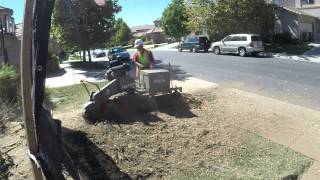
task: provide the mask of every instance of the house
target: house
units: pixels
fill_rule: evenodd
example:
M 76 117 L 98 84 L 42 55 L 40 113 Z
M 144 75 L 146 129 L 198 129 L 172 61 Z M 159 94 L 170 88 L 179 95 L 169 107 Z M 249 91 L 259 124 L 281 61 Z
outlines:
M 320 0 L 269 0 L 269 2 L 274 4 L 278 6 L 278 10 L 275 25 L 275 33 L 283 33 L 288 32 L 294 38 L 299 39 L 305 41 L 320 41 Z
M 15 24 L 14 19 L 12 16 L 13 14 L 13 10 L 11 9 L 0 6 L 0 22 L 2 26 L 3 30 L 3 41 L 1 37 L 0 40 L 0 63 L 1 65 L 4 61 L 4 54 L 2 45 L 3 43 L 8 55 L 8 59 L 10 64 L 18 66 L 20 61 L 20 41 L 16 36 L 16 28 Z
M 155 20 L 153 25 L 135 26 L 131 28 L 132 33 L 133 37 L 138 38 L 143 36 L 146 37 L 146 41 L 151 41 L 155 44 L 167 42 L 167 37 L 161 27 L 161 23 L 160 18 Z

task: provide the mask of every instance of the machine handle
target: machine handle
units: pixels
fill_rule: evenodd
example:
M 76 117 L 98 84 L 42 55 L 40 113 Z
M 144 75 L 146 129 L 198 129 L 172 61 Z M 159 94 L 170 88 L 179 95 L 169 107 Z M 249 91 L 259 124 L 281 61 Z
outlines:
M 83 84 L 89 96 L 90 96 L 90 92 L 86 84 L 85 83 L 91 84 L 95 86 L 96 86 L 96 88 L 100 91 L 101 91 L 100 86 L 99 88 L 98 84 L 84 80 L 79 81 Z

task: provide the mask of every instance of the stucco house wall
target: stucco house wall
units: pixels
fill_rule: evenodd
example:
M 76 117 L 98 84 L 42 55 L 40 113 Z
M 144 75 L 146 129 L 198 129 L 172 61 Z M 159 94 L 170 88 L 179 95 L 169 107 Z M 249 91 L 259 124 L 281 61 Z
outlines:
M 10 19 L 13 14 L 13 10 L 4 7 L 0 7 L 0 19 L 2 23 L 4 30 L 5 28 L 4 35 L 4 39 L 5 47 L 7 51 L 8 54 L 9 64 L 14 65 L 17 67 L 19 67 L 20 61 L 20 51 L 21 41 L 16 37 L 14 28 L 13 31 L 9 32 L 9 28 L 7 26 L 7 20 L 9 17 Z M 0 63 L 1 65 L 4 61 L 4 57 L 1 48 L 0 50 Z

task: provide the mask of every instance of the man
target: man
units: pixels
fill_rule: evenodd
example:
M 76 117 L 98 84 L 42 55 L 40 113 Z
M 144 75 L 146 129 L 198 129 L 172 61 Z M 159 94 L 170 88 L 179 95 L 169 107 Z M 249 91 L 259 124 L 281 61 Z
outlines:
M 144 43 L 141 39 L 137 39 L 135 42 L 135 48 L 137 48 L 137 52 L 135 54 L 133 59 L 135 64 L 136 64 L 136 77 L 139 78 L 140 72 L 140 70 L 151 69 L 153 68 L 154 60 L 154 59 L 153 55 L 151 51 L 144 48 Z

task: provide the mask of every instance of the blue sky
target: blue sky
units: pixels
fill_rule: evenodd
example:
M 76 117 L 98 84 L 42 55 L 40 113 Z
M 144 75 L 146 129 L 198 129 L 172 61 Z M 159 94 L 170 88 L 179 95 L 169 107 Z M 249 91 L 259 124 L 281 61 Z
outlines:
M 152 24 L 154 20 L 161 16 L 162 12 L 163 12 L 164 8 L 166 8 L 171 1 L 172 0 L 119 0 L 119 5 L 123 6 L 122 7 L 122 11 L 116 16 L 118 17 L 122 17 L 125 21 L 131 27 L 137 25 L 141 25 Z M 25 0 L 0 0 L 0 6 L 2 6 L 10 8 L 14 10 L 14 14 L 15 22 L 18 23 L 22 22 L 24 4 Z

